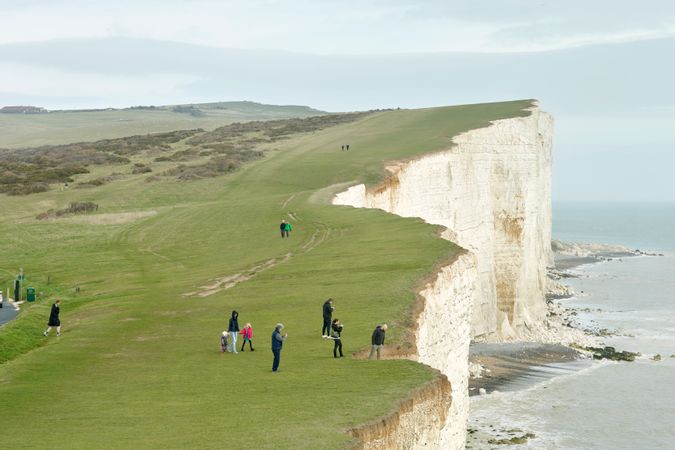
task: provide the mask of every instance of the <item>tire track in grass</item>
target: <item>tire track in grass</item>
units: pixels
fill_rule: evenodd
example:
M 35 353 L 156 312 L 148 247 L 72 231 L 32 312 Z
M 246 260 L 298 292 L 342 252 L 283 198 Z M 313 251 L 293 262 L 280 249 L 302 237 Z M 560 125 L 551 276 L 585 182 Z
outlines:
M 229 274 L 209 280 L 209 283 L 199 287 L 198 290 L 183 294 L 183 297 L 198 297 L 203 298 L 234 287 L 240 283 L 251 279 L 261 272 L 288 261 L 295 255 L 291 252 L 277 258 L 273 258 L 256 264 L 246 269 L 234 274 Z M 332 235 L 332 229 L 325 224 L 320 222 L 313 222 L 315 230 L 311 237 L 303 244 L 302 249 L 299 255 L 305 254 L 311 251 L 327 240 Z M 301 220 L 297 216 L 293 216 L 297 220 Z

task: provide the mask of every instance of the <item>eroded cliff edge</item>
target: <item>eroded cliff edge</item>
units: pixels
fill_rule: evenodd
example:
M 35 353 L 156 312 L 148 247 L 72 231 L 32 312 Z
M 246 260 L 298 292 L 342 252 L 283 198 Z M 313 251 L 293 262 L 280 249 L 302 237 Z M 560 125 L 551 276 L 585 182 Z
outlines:
M 439 370 L 446 375 L 452 386 L 452 398 L 446 420 L 438 434 L 425 432 L 423 440 L 404 438 L 406 442 L 416 441 L 416 445 L 387 446 L 379 448 L 463 448 L 468 410 L 468 350 L 471 339 L 495 341 L 533 337 L 544 325 L 545 315 L 546 266 L 552 263 L 551 240 L 551 154 L 553 128 L 553 118 L 535 106 L 531 108 L 529 116 L 499 120 L 484 128 L 472 130 L 454 137 L 449 149 L 410 160 L 388 163 L 386 181 L 371 190 L 358 184 L 335 196 L 333 204 L 380 209 L 405 217 L 419 217 L 430 223 L 445 226 L 443 237 L 462 246 L 467 252 L 439 270 L 435 279 L 419 292 L 425 304 L 419 317 L 416 336 L 417 354 L 412 357 Z

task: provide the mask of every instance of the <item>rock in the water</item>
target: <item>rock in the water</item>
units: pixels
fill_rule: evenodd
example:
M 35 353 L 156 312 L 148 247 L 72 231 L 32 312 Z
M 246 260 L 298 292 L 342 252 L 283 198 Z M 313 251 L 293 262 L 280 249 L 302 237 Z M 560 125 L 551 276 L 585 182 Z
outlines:
M 655 354 L 657 355 L 654 355 L 651 359 L 654 361 L 661 361 L 662 358 L 660 354 Z
M 503 438 L 505 439 L 492 439 L 488 440 L 488 443 L 494 445 L 512 445 L 525 444 L 530 439 L 536 436 L 532 433 L 526 433 L 525 435 L 519 436 L 515 436 L 509 439 Z
M 630 352 L 626 351 L 617 352 L 615 348 L 607 346 L 603 348 L 595 347 L 587 347 L 584 349 L 593 353 L 593 358 L 598 360 L 603 359 L 607 359 L 615 361 L 634 361 L 637 356 L 639 356 L 639 353 Z

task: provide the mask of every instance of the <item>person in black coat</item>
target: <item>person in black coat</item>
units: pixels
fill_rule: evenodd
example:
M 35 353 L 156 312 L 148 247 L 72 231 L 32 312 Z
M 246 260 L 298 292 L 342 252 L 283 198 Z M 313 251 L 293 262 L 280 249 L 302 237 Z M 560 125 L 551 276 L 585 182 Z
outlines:
M 369 360 L 373 357 L 374 353 L 377 353 L 377 359 L 379 360 L 381 355 L 380 354 L 384 344 L 385 337 L 385 333 L 387 329 L 387 324 L 383 324 L 376 327 L 372 335 L 371 340 L 371 350 L 369 356 Z
M 52 305 L 48 322 L 48 326 L 44 333 L 43 332 L 44 336 L 48 336 L 49 332 L 51 331 L 52 327 L 56 327 L 57 332 L 57 336 L 60 336 L 60 321 L 59 317 L 60 309 L 60 300 L 56 300 L 54 304 Z
M 231 348 L 228 348 L 228 352 L 233 352 L 236 354 L 238 353 L 236 349 L 236 343 L 239 331 L 240 331 L 238 323 L 238 312 L 235 310 L 233 310 L 230 320 L 229 319 L 228 331 L 230 334 L 230 342 Z
M 337 353 L 339 349 L 340 358 L 344 356 L 343 354 L 341 337 L 341 333 L 343 329 L 343 324 L 340 323 L 339 319 L 335 318 L 332 322 L 332 333 L 331 337 L 334 341 L 334 347 L 333 352 L 334 358 L 338 358 Z
M 330 337 L 332 314 L 335 308 L 332 305 L 332 298 L 328 298 L 324 303 L 322 308 L 323 322 L 322 333 L 322 337 Z

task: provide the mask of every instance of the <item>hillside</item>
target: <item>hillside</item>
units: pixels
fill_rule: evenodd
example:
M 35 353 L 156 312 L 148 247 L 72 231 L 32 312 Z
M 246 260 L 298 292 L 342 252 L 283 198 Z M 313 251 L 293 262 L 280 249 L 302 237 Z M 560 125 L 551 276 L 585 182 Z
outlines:
M 21 265 L 26 270 L 28 282 L 46 293 L 39 302 L 24 309 L 17 320 L 0 329 L 0 380 L 0 417 L 12 417 L 12 431 L 2 438 L 6 447 L 93 448 L 221 448 L 234 445 L 255 448 L 344 448 L 354 441 L 344 430 L 382 417 L 413 389 L 439 377 L 437 372 L 410 360 L 365 361 L 353 357 L 333 360 L 330 343 L 320 337 L 320 307 L 326 297 L 335 298 L 336 316 L 345 323 L 344 342 L 347 355 L 368 347 L 373 326 L 388 322 L 387 347 L 409 351 L 416 287 L 438 264 L 456 257 L 460 248 L 438 237 L 439 227 L 377 211 L 329 205 L 333 195 L 358 181 L 371 186 L 384 178 L 384 161 L 405 159 L 450 147 L 452 137 L 498 119 L 527 115 L 528 100 L 515 102 L 372 113 L 322 129 L 304 130 L 254 147 L 264 155 L 224 175 L 184 180 L 169 178 L 146 182 L 151 173 L 130 173 L 98 187 L 49 191 L 22 197 L 0 196 L 3 255 L 0 271 L 4 285 Z M 253 323 L 256 352 L 219 356 L 218 338 L 234 308 L 240 312 L 240 323 Z M 63 299 L 63 336 L 45 339 L 40 336 L 51 299 Z M 281 373 L 271 374 L 270 334 L 276 322 L 283 322 L 290 336 L 282 351 Z M 35 217 L 48 209 L 62 210 L 73 202 L 94 202 L 100 206 L 95 214 L 39 221 Z M 73 175 L 76 184 L 114 170 L 116 166 L 100 165 L 89 174 Z M 285 217 L 295 226 L 290 239 L 279 239 L 278 222 Z M 208 132 L 197 143 L 209 143 Z M 231 279 L 245 280 L 229 288 Z M 347 142 L 351 151 L 339 150 Z
M 243 102 L 227 102 L 158 106 L 143 106 L 120 109 L 78 110 L 57 110 L 39 114 L 0 114 L 0 148 L 28 147 L 115 138 L 138 134 L 166 132 L 182 129 L 202 128 L 208 130 L 231 123 L 245 121 L 308 117 L 326 113 L 304 106 L 280 106 L 241 101 Z

